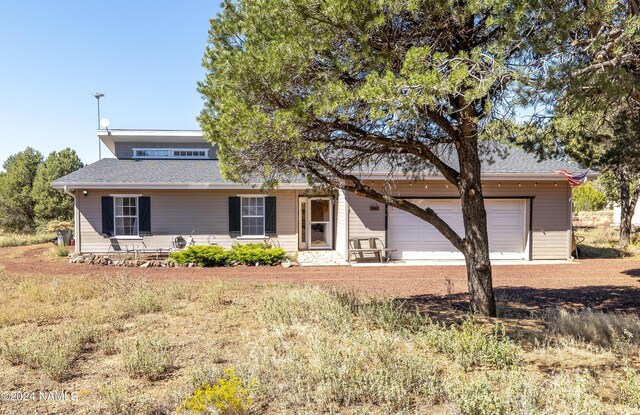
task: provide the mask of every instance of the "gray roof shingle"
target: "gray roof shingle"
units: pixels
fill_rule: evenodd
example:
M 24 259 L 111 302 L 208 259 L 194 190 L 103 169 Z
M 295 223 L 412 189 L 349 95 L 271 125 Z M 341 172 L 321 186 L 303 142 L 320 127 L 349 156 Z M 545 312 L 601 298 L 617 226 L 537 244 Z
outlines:
M 493 156 L 493 163 L 485 162 L 482 163 L 482 173 L 552 173 L 557 170 L 567 170 L 571 171 L 581 168 L 578 164 L 572 161 L 566 161 L 550 159 L 540 160 L 533 154 L 527 152 L 519 148 L 502 146 L 507 153 L 505 159 L 499 155 Z M 457 157 L 455 164 L 457 166 Z
M 54 181 L 53 184 L 76 184 L 80 183 L 103 184 L 123 183 L 121 184 L 140 183 L 158 184 L 173 183 L 177 184 L 198 183 L 207 184 L 230 183 L 222 178 L 217 160 L 159 160 L 151 159 L 139 160 L 106 158 L 84 167 Z
M 550 159 L 540 160 L 533 154 L 527 152 L 520 148 L 512 147 L 501 144 L 492 144 L 491 150 L 481 155 L 482 161 L 481 173 L 500 173 L 547 174 L 552 173 L 557 170 L 575 170 L 580 168 L 575 162 Z M 458 170 L 458 160 L 456 152 L 452 152 L 443 157 L 449 165 Z
M 221 177 L 218 160 L 155 160 L 151 159 L 139 160 L 107 158 L 86 166 L 53 182 L 54 187 L 71 186 L 85 184 L 99 185 L 104 184 L 148 184 L 179 185 L 197 184 L 202 185 L 233 184 Z M 506 158 L 497 153 L 490 157 L 485 157 L 482 167 L 482 173 L 545 174 L 552 173 L 556 170 L 576 170 L 580 167 L 575 163 L 556 160 L 548 160 L 538 161 L 535 155 L 529 154 L 520 148 L 507 148 Z M 456 154 L 453 152 L 445 157 L 448 164 L 456 169 L 458 164 Z M 379 163 L 372 170 L 377 173 L 389 171 L 385 163 Z M 297 177 L 290 183 L 306 183 L 303 177 Z

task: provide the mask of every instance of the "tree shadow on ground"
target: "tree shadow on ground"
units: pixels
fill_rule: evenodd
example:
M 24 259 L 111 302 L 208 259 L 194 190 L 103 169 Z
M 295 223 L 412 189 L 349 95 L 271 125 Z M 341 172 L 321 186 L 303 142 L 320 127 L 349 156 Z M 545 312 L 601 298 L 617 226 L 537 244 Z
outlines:
M 523 345 L 531 345 L 545 338 L 545 328 L 544 315 L 546 309 L 561 308 L 571 310 L 589 309 L 630 314 L 640 312 L 640 288 L 625 286 L 591 286 L 553 289 L 524 286 L 520 287 L 500 287 L 495 289 L 498 316 L 503 323 L 510 337 L 519 341 Z M 449 325 L 459 323 L 467 316 L 469 311 L 468 293 L 436 295 L 429 294 L 398 298 L 397 301 L 402 302 L 407 309 L 417 310 L 435 321 Z M 493 323 L 494 319 L 476 318 L 480 322 Z M 640 273 L 640 269 L 630 271 Z
M 613 247 L 594 246 L 582 244 L 578 246 L 578 258 L 583 259 L 588 259 L 601 258 L 607 259 L 620 258 L 625 257 L 630 255 L 626 251 Z
M 640 278 L 640 268 L 632 268 L 634 269 L 630 269 L 623 271 L 621 271 L 622 274 L 627 275 L 634 277 L 638 277 Z M 640 283 L 640 279 L 638 280 Z
M 529 318 L 534 317 L 545 309 L 557 307 L 574 310 L 589 308 L 609 312 L 634 313 L 640 312 L 640 288 L 627 286 L 589 286 L 569 288 L 536 288 L 525 286 L 519 287 L 501 287 L 495 288 L 496 299 L 499 309 L 499 315 L 511 318 Z M 435 313 L 457 313 L 469 311 L 468 297 L 467 293 L 446 295 L 435 295 L 429 294 L 412 296 L 400 299 L 410 306 L 417 307 L 428 314 Z M 640 269 L 628 270 L 629 275 L 640 276 Z

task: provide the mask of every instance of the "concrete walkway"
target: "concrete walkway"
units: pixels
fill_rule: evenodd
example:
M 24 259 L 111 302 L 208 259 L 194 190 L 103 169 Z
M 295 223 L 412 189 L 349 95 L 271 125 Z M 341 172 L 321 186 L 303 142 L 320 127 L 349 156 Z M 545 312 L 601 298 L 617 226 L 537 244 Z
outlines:
M 376 258 L 371 258 L 359 261 L 355 260 L 350 263 L 343 258 L 334 250 L 309 250 L 297 252 L 297 260 L 300 266 L 343 266 L 364 267 L 396 267 L 427 266 L 465 266 L 465 261 L 460 259 L 458 260 L 393 260 L 387 263 L 380 263 Z M 577 261 L 565 260 L 535 260 L 531 261 L 519 260 L 492 260 L 492 266 L 521 265 L 529 266 L 534 265 L 552 265 L 577 264 Z
M 309 250 L 307 251 L 301 251 L 297 253 L 297 260 L 300 266 L 346 266 L 350 264 L 344 259 L 334 250 Z
M 377 261 L 357 262 L 351 262 L 350 266 L 358 267 L 381 266 L 397 267 L 398 266 L 464 266 L 466 265 L 464 260 L 393 260 L 388 263 L 381 263 Z M 491 262 L 492 266 L 519 265 L 527 266 L 536 265 L 565 265 L 578 264 L 578 261 L 566 260 L 534 260 L 530 261 L 522 260 L 492 260 Z

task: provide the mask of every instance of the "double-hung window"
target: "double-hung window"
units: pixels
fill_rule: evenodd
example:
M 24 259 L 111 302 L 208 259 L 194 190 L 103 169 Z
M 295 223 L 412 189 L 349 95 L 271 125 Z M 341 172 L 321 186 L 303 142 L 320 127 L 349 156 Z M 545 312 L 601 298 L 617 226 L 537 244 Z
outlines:
M 261 236 L 265 235 L 265 197 L 241 197 L 241 236 Z
M 139 232 L 138 230 L 139 226 L 138 219 L 138 198 L 135 196 L 124 196 L 120 197 L 114 197 L 114 212 L 115 234 L 117 236 L 138 236 Z

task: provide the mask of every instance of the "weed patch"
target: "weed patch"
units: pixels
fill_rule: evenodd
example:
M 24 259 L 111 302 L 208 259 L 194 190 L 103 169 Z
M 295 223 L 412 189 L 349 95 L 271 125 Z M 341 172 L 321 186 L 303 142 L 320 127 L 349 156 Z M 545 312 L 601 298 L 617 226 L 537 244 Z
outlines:
M 489 365 L 500 369 L 507 368 L 517 365 L 520 359 L 519 354 L 519 348 L 507 337 L 503 324 L 495 324 L 489 333 L 471 318 L 466 318 L 460 326 L 452 325 L 448 328 L 440 324 L 430 324 L 419 337 L 423 344 L 440 352 L 457 362 L 466 370 L 475 366 Z
M 609 348 L 619 346 L 623 346 L 628 342 L 640 338 L 640 322 L 639 318 L 616 313 L 607 313 L 588 309 L 575 312 L 568 311 L 563 309 L 553 309 L 546 312 L 544 318 L 551 332 L 567 336 L 603 347 Z
M 129 375 L 135 378 L 141 377 L 150 380 L 158 380 L 168 372 L 172 367 L 174 354 L 167 342 L 163 337 L 157 336 L 141 336 L 132 343 L 124 347 L 122 352 L 125 368 Z
M 41 369 L 52 379 L 59 381 L 65 380 L 71 376 L 73 364 L 90 343 L 94 343 L 96 339 L 96 330 L 84 325 L 79 325 L 66 332 L 50 332 L 38 333 L 25 339 L 14 342 L 5 341 L 1 349 L 2 355 L 8 362 L 14 365 L 25 365 L 35 369 Z

